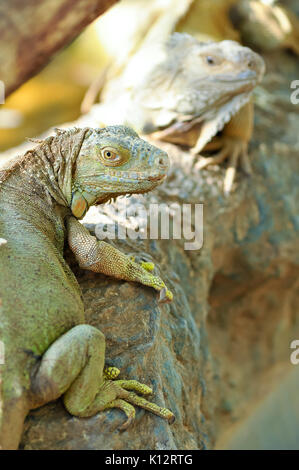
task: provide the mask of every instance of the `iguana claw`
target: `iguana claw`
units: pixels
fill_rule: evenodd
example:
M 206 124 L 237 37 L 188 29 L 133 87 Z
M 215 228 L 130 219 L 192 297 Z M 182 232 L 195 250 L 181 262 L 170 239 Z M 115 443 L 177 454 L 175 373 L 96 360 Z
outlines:
M 173 300 L 173 296 L 172 292 L 165 287 L 163 287 L 160 291 L 159 299 L 159 303 L 169 303 Z
M 158 303 L 170 303 L 173 299 L 173 295 L 171 291 L 166 287 L 164 281 L 159 277 L 151 274 L 146 276 L 146 281 L 139 281 L 144 284 L 153 288 L 159 291 L 159 296 Z M 130 261 L 137 264 L 148 273 L 152 273 L 155 268 L 155 264 L 149 261 L 136 261 L 136 257 L 133 255 L 129 257 Z

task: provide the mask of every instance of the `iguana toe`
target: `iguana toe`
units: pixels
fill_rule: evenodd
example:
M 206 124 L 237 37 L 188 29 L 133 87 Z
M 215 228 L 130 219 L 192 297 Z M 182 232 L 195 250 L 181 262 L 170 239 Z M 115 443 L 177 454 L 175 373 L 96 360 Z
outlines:
M 154 270 L 155 266 L 155 264 L 151 262 L 147 261 L 142 261 L 142 260 L 139 262 L 137 261 L 135 256 L 133 255 L 129 256 L 129 258 L 132 262 L 136 262 L 136 263 L 140 264 L 140 266 L 144 269 L 149 272 L 152 272 Z
M 146 271 L 151 272 L 154 270 L 155 266 L 155 264 L 151 262 L 143 261 L 141 263 L 142 269 L 143 267 Z
M 105 367 L 105 368 L 103 372 L 106 379 L 108 379 L 113 380 L 117 378 L 120 373 L 120 370 L 118 368 L 114 367 L 110 366 L 112 367 Z
M 142 395 L 150 395 L 154 392 L 153 391 L 150 387 L 145 384 L 139 382 L 135 380 L 117 380 L 117 381 L 113 383 L 120 387 L 123 389 L 130 391 L 136 392 Z

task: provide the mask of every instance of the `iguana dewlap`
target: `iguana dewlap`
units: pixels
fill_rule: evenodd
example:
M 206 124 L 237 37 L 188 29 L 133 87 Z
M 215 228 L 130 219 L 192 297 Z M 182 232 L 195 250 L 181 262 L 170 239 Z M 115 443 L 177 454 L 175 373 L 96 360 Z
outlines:
M 169 161 L 166 153 L 140 139 L 134 131 L 124 126 L 116 126 L 103 129 L 72 129 L 48 138 L 34 149 L 18 159 L 9 169 L 0 172 L 0 339 L 4 345 L 5 362 L 0 364 L 0 449 L 17 449 L 24 420 L 29 411 L 61 396 L 68 411 L 75 416 L 88 417 L 101 410 L 117 407 L 123 410 L 128 418 L 124 428 L 133 420 L 135 412 L 133 405 L 138 405 L 172 422 L 175 418 L 170 411 L 148 401 L 137 393 L 144 395 L 151 393 L 150 388 L 133 380 L 113 380 L 119 372 L 115 367 L 104 370 L 105 352 L 105 337 L 97 328 L 85 324 L 84 311 L 79 285 L 62 255 L 66 238 L 81 267 L 129 281 L 139 282 L 160 292 L 162 300 L 171 300 L 172 295 L 161 279 L 153 274 L 151 263 L 137 263 L 104 241 L 97 241 L 77 219 L 81 218 L 92 204 L 99 204 L 119 195 L 151 191 L 166 178 Z
M 204 149 L 210 150 L 207 145 L 218 132 L 225 129 L 224 135 L 210 144 L 210 149 L 221 149 L 214 157 L 202 159 L 199 163 L 200 168 L 229 159 L 229 166 L 224 185 L 226 193 L 231 190 L 238 159 L 247 173 L 251 171 L 247 150 L 253 127 L 253 107 L 251 97 L 253 89 L 262 79 L 265 68 L 263 59 L 250 49 L 230 40 L 202 43 L 188 34 L 174 33 L 167 41 L 143 49 L 134 56 L 120 79 L 113 82 L 106 93 L 104 103 L 95 107 L 93 112 L 99 121 L 105 123 L 120 122 L 129 124 L 138 131 L 169 142 L 191 146 L 194 153 L 198 154 Z

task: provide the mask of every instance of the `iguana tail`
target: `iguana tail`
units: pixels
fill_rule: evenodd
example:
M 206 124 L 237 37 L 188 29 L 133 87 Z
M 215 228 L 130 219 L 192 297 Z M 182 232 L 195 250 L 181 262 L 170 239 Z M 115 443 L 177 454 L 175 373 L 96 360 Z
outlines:
M 20 441 L 22 434 L 24 422 L 26 415 L 28 411 L 26 407 L 23 399 L 14 400 L 14 399 L 7 403 L 5 403 L 5 399 L 3 397 L 3 382 L 0 389 L 1 396 L 0 394 L 0 450 L 14 450 L 18 449 Z M 2 379 L 0 371 L 0 380 Z
M 0 450 L 2 450 L 1 442 L 1 438 L 3 426 L 3 405 L 2 382 L 2 375 L 3 375 L 2 371 L 1 356 L 1 352 L 0 355 Z
M 0 450 L 14 450 L 18 448 L 22 433 L 25 418 L 28 411 L 23 393 L 18 396 L 17 390 L 14 390 L 16 396 L 7 400 L 4 388 L 4 380 L 5 358 L 3 342 L 0 339 Z

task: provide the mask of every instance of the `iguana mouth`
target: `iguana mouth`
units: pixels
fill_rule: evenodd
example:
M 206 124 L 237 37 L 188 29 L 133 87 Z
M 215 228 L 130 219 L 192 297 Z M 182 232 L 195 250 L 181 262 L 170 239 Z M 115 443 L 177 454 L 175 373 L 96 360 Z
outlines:
M 122 171 L 122 172 L 113 171 L 109 171 L 109 173 L 102 173 L 98 175 L 85 175 L 80 178 L 86 182 L 90 186 L 98 186 L 98 181 L 88 181 L 90 180 L 103 177 L 106 181 L 110 180 L 110 182 L 120 181 L 126 183 L 132 183 L 138 181 L 160 181 L 166 178 L 167 173 L 158 173 L 153 172 L 151 173 Z
M 253 85 L 257 83 L 257 78 L 255 79 L 250 80 L 248 79 L 238 79 L 232 78 L 226 77 L 228 78 L 214 79 L 219 83 L 236 83 L 240 84 L 241 83 L 245 85 L 255 86 Z
M 153 172 L 137 172 L 124 171 L 120 172 L 110 172 L 104 176 L 112 177 L 117 176 L 120 178 L 125 179 L 129 181 L 134 180 L 142 180 L 140 181 L 149 180 L 159 180 L 165 177 L 167 173 Z
M 151 191 L 151 189 L 139 189 L 135 188 L 133 192 L 129 193 L 128 191 L 120 192 L 116 194 L 115 193 L 111 194 L 102 195 L 93 205 L 97 206 L 105 204 L 105 203 L 114 202 L 118 199 L 116 198 L 123 196 L 130 197 L 134 195 L 141 194 L 145 194 Z
M 149 175 L 148 180 L 153 181 L 158 181 L 162 180 L 161 181 L 165 179 L 167 175 L 160 175 L 156 176 L 150 176 Z

